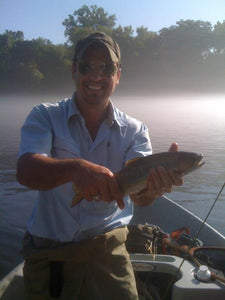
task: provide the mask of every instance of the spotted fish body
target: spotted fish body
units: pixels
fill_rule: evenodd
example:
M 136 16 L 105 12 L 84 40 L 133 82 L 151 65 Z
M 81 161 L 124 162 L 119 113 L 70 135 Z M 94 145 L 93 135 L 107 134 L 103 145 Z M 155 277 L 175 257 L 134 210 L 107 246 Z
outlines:
M 168 170 L 173 170 L 179 173 L 184 175 L 202 166 L 205 162 L 201 162 L 203 155 L 198 153 L 177 151 L 178 152 L 166 152 L 158 153 L 138 158 L 128 161 L 125 167 L 115 174 L 115 177 L 119 185 L 122 192 L 123 196 L 132 194 L 137 193 L 146 187 L 146 183 L 147 177 L 151 168 L 157 168 L 158 166 L 162 166 Z M 74 185 L 73 188 L 75 195 L 72 201 L 71 208 L 84 198 L 76 189 Z
M 158 166 L 162 166 L 168 170 L 173 170 L 179 173 L 184 175 L 189 173 L 194 170 L 202 166 L 205 163 L 201 163 L 203 155 L 198 153 L 177 151 L 178 152 L 164 152 L 142 157 L 129 161 L 125 167 L 117 173 L 115 175 L 118 182 L 123 195 L 127 195 L 138 192 L 146 187 L 146 183 L 147 177 L 151 168 L 157 168 Z

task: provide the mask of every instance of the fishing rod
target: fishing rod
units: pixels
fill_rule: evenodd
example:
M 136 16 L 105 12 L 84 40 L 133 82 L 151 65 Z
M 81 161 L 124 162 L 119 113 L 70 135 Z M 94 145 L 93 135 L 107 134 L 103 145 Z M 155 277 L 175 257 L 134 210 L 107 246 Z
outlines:
M 195 242 L 196 242 L 199 235 L 209 216 L 213 209 L 221 194 L 225 186 L 225 182 L 224 182 L 211 207 L 208 212 L 199 229 L 193 239 L 194 241 Z M 187 257 L 190 253 L 190 251 L 192 247 L 192 244 L 187 250 L 179 267 L 173 277 L 169 283 L 163 296 L 162 295 L 162 300 L 165 299 L 166 296 L 169 290 L 169 289 L 173 283 L 175 278 L 176 278 L 181 269 L 181 268 Z M 212 274 L 212 278 L 220 280 L 220 276 L 219 278 L 214 274 Z M 197 264 L 197 265 L 199 264 L 195 261 Z
M 186 247 L 186 249 L 172 243 L 168 241 L 165 241 L 166 245 L 169 246 L 169 247 L 179 251 L 180 252 L 181 252 L 185 255 L 184 259 L 186 259 L 188 255 L 189 257 L 193 262 L 197 264 L 198 268 L 199 267 L 202 265 L 194 255 L 195 254 L 190 253 L 190 247 L 188 250 Z M 212 279 L 216 279 L 224 283 L 225 283 L 225 278 L 224 278 L 221 276 L 217 275 L 213 273 L 211 273 L 211 277 Z M 204 247 L 196 247 L 196 249 L 204 249 Z M 179 266 L 178 273 L 180 269 L 180 267 Z M 177 273 L 176 273 L 174 277 L 176 277 Z M 217 249 L 219 248 L 214 248 Z M 192 250 L 192 247 L 191 248 Z M 183 261 L 182 262 L 183 264 Z
M 225 186 L 225 181 L 221 188 L 218 194 L 211 207 L 205 218 L 200 227 L 195 237 L 194 238 L 195 242 L 198 237 L 202 229 L 206 222 L 206 221 L 208 218 L 214 207 L 222 192 Z

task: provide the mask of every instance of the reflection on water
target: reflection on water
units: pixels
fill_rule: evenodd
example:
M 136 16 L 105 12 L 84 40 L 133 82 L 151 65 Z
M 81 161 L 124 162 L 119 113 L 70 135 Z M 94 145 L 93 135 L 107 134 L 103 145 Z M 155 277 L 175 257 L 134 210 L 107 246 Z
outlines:
M 185 96 L 179 97 L 141 97 L 125 98 L 115 97 L 114 102 L 120 109 L 145 122 L 149 129 L 154 152 L 167 151 L 171 143 L 175 141 L 179 143 L 180 150 L 199 152 L 203 153 L 206 164 L 200 169 L 186 176 L 184 186 L 176 187 L 169 197 L 173 199 L 197 215 L 204 219 L 224 182 L 225 176 L 225 95 L 208 96 L 200 95 L 190 97 Z M 61 99 L 58 97 L 46 98 L 41 97 L 37 98 L 0 97 L 0 223 L 5 225 L 4 232 L 0 229 L 1 238 L 11 243 L 11 248 L 12 253 L 8 253 L 8 257 L 13 257 L 13 247 L 18 247 L 18 237 L 22 237 L 28 217 L 32 208 L 34 199 L 34 192 L 29 192 L 28 189 L 18 184 L 15 177 L 16 167 L 16 159 L 19 141 L 20 128 L 26 116 L 34 105 L 43 102 L 53 102 Z M 207 221 L 225 235 L 225 190 L 221 195 Z M 20 206 L 24 207 L 23 215 L 18 216 L 17 211 Z M 0 253 L 2 258 L 5 253 Z

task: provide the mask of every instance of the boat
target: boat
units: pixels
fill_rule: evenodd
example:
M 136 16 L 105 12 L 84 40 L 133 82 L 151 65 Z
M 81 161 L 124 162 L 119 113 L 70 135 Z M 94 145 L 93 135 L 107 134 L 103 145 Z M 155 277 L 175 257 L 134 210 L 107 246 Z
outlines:
M 174 254 L 129 253 L 137 280 L 138 289 L 140 294 L 140 299 L 193 300 L 208 300 L 213 299 L 220 300 L 225 299 L 225 273 L 224 266 L 222 271 L 199 264 L 189 258 L 185 255 L 181 256 Z M 197 232 L 199 233 L 197 237 L 203 246 L 215 247 L 222 250 L 225 257 L 225 237 L 211 226 L 204 222 L 198 217 L 180 205 L 165 196 L 159 198 L 149 207 L 141 207 L 135 206 L 134 211 L 134 215 L 130 224 L 153 224 L 158 227 L 164 232 L 170 233 L 175 231 L 179 228 L 187 226 L 190 228 L 190 235 L 195 236 Z M 0 281 L 0 300 L 20 300 L 24 299 L 24 291 L 22 271 L 23 267 L 23 262 L 22 262 Z M 202 278 L 199 274 L 204 275 Z
M 143 299 L 189 300 L 198 300 L 225 299 L 225 280 L 224 276 L 225 272 L 219 272 L 215 269 L 216 274 L 220 274 L 222 281 L 214 279 L 203 281 L 197 279 L 196 275 L 199 269 L 199 265 L 190 260 L 174 255 L 161 255 L 141 254 L 131 254 L 131 260 L 134 267 L 142 277 L 146 284 L 147 288 L 150 286 L 152 281 L 159 282 L 158 288 L 163 290 L 160 295 L 146 297 Z M 203 226 L 203 220 L 198 217 L 183 207 L 167 197 L 163 196 L 155 201 L 152 206 L 143 208 L 135 206 L 134 216 L 132 220 L 132 224 L 144 224 L 149 222 L 160 227 L 165 232 L 173 232 L 178 229 L 186 226 L 190 228 L 190 235 L 195 236 L 199 232 L 198 238 L 204 246 L 217 247 L 223 251 L 223 256 L 225 256 L 225 237 L 206 222 Z M 225 271 L 225 260 L 223 270 Z M 164 286 L 162 288 L 162 281 Z

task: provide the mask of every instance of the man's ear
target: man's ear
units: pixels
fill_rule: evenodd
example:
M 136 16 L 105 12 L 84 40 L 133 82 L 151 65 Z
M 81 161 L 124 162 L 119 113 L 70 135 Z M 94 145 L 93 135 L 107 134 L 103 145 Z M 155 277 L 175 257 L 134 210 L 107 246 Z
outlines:
M 119 85 L 119 83 L 121 75 L 121 68 L 119 68 L 117 72 L 117 85 Z
M 71 69 L 72 77 L 74 80 L 74 75 L 76 71 L 76 65 L 74 64 L 72 64 Z

